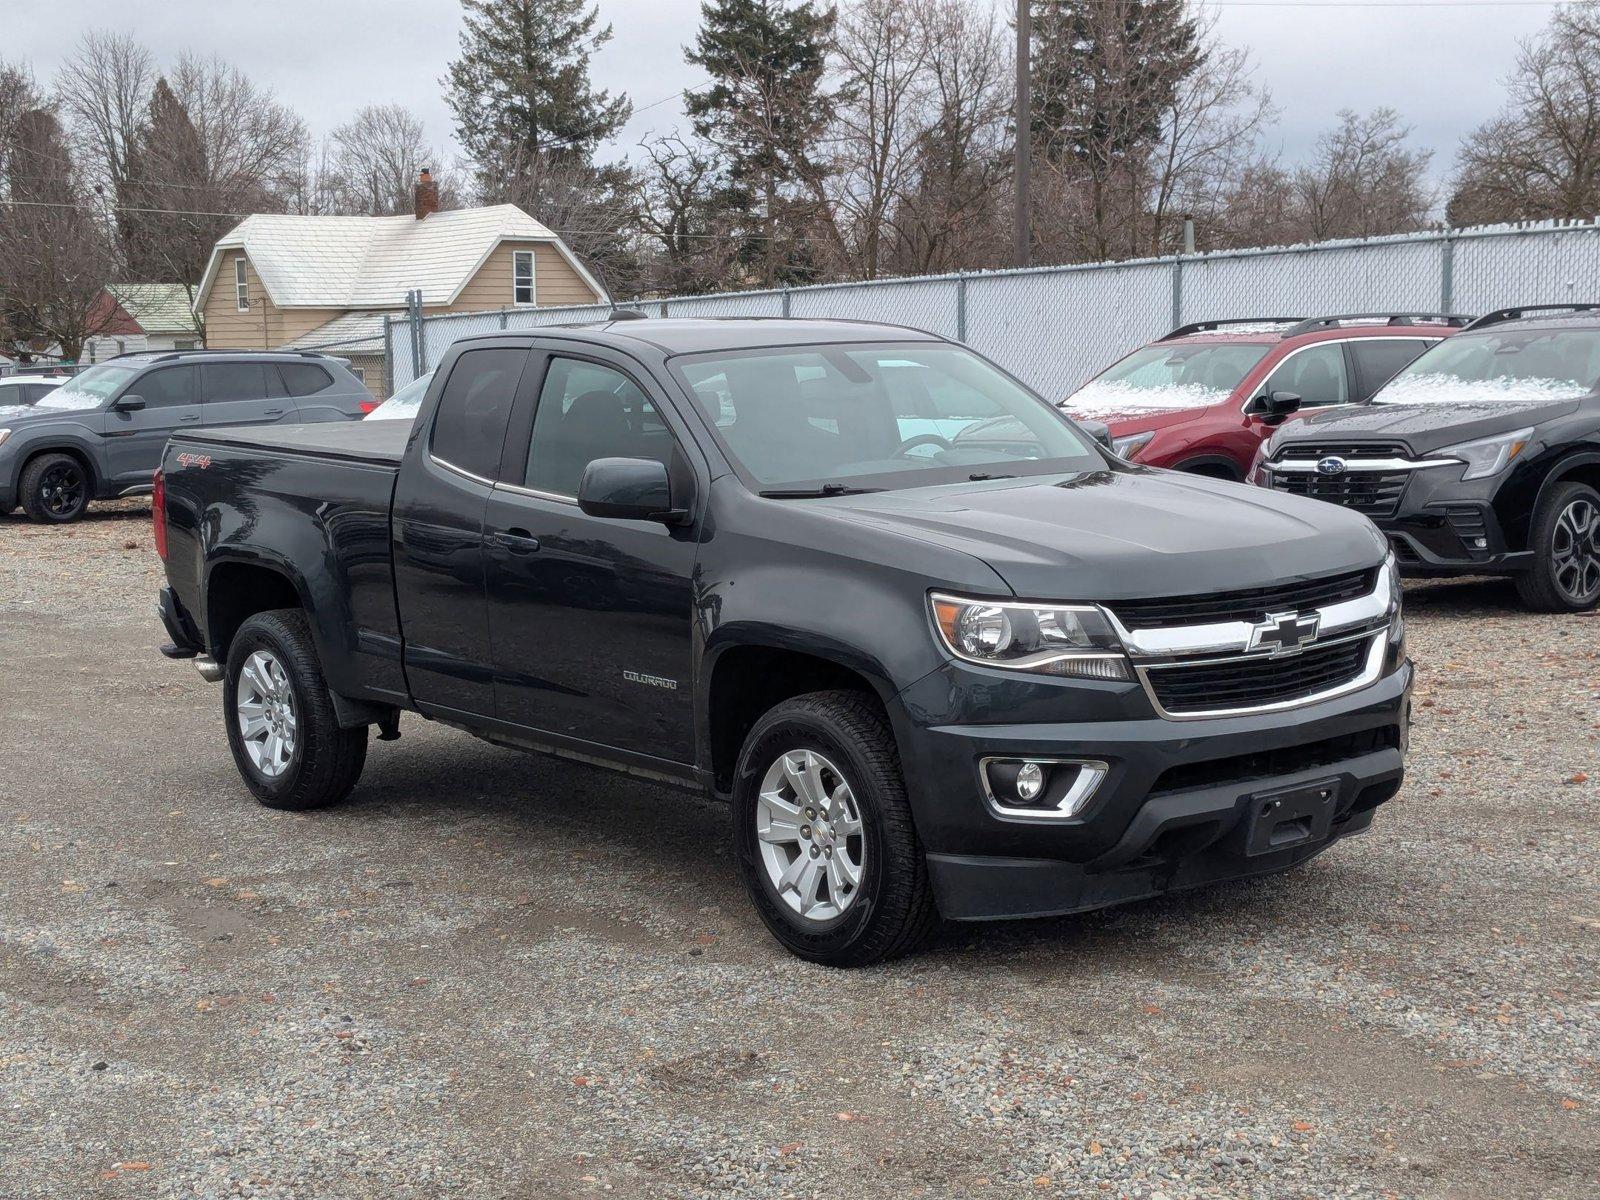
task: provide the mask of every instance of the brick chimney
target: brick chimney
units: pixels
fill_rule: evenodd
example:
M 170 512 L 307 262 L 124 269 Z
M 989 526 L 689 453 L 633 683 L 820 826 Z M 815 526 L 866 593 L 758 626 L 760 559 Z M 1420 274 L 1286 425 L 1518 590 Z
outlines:
M 414 213 L 417 220 L 425 219 L 429 215 L 439 210 L 439 197 L 438 184 L 433 180 L 429 168 L 423 168 L 414 189 Z

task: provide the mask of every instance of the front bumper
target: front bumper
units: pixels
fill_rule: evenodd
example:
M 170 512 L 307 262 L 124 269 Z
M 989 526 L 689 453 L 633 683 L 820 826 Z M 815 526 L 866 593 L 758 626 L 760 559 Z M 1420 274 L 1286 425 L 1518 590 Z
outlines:
M 1401 787 L 1412 669 L 1406 661 L 1373 685 L 1355 693 L 1292 711 L 1194 721 L 1172 721 L 1126 712 L 1118 719 L 1089 722 L 998 725 L 911 722 L 937 711 L 955 682 L 936 673 L 904 692 L 896 721 L 911 797 L 937 901 L 946 919 L 968 920 L 1039 916 L 1087 910 L 1217 881 L 1274 873 L 1306 861 L 1340 838 L 1366 830 L 1376 809 Z M 1091 758 L 1109 764 L 1107 776 L 1082 813 L 1067 821 L 1034 822 L 1003 818 L 985 804 L 978 763 L 987 757 Z M 1329 791 L 1331 820 L 1311 838 L 1266 852 L 1246 844 L 1256 797 L 1314 784 Z

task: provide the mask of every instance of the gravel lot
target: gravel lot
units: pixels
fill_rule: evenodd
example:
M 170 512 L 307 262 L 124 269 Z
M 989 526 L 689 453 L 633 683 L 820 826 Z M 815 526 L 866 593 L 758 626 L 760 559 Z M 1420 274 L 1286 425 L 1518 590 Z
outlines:
M 1410 783 L 1373 829 L 1293 875 L 1063 920 L 945 929 L 922 956 L 868 972 L 838 973 L 789 960 L 761 928 L 738 889 L 724 808 L 583 767 L 523 756 L 406 718 L 400 743 L 376 745 L 352 802 L 319 815 L 277 815 L 249 801 L 225 750 L 217 689 L 159 656 L 147 504 L 125 504 L 66 531 L 0 517 L 0 923 L 0 1197 L 383 1197 L 750 1196 L 1487 1197 L 1594 1198 L 1600 1174 L 1600 619 L 1521 615 L 1503 584 L 1467 582 L 1412 587 L 1409 630 L 1421 671 Z

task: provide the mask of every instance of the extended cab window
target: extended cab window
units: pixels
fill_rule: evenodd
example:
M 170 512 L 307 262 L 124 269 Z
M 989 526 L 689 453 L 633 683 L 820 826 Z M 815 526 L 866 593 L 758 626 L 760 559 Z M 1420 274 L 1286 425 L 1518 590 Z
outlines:
M 563 497 L 575 497 L 585 468 L 594 459 L 606 457 L 653 458 L 670 466 L 676 443 L 648 398 L 632 380 L 617 370 L 590 362 L 558 357 L 552 359 L 538 399 L 524 484 L 531 489 Z
M 194 381 L 196 372 L 194 367 L 179 366 L 154 370 L 135 381 L 125 394 L 138 396 L 143 399 L 147 408 L 155 408 L 195 404 Z
M 467 351 L 460 355 L 450 373 L 436 411 L 430 445 L 433 457 L 481 479 L 492 480 L 498 471 L 508 420 L 519 380 L 529 355 L 524 349 L 498 348 Z
M 1330 342 L 1311 346 L 1292 353 L 1274 370 L 1259 391 L 1266 393 L 1281 391 L 1299 395 L 1304 407 L 1349 403 L 1351 392 L 1342 343 Z

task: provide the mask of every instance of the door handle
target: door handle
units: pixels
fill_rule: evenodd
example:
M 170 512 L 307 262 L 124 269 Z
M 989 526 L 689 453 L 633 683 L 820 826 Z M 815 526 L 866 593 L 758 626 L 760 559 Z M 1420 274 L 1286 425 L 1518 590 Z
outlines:
M 540 542 L 527 530 L 513 527 L 513 528 L 494 534 L 491 541 L 513 554 L 527 554 L 537 552 L 540 548 Z
M 194 415 L 184 415 L 179 418 L 180 423 L 194 423 L 200 421 L 200 416 L 196 414 Z
M 266 410 L 262 415 L 268 417 L 277 417 L 283 415 L 285 410 L 279 408 L 277 409 Z

